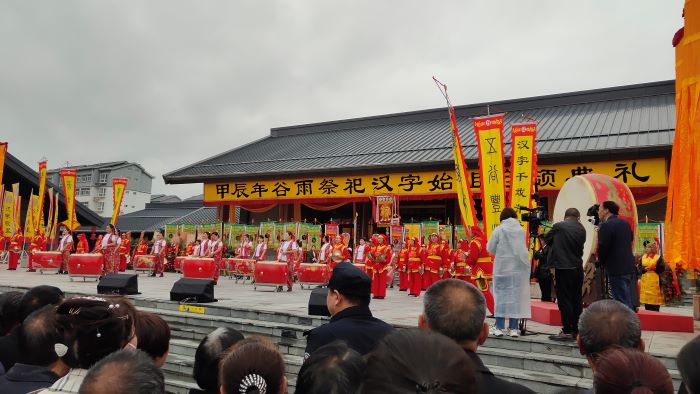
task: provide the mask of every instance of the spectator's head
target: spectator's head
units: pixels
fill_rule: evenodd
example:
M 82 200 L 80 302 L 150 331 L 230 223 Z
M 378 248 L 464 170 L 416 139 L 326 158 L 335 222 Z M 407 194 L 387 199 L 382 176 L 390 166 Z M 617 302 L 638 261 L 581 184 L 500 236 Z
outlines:
M 21 324 L 22 320 L 20 317 L 20 307 L 23 296 L 23 292 L 13 291 L 0 294 L 0 336 L 8 335 L 12 330 L 12 329 Z
M 20 353 L 18 361 L 24 364 L 47 367 L 59 376 L 63 376 L 67 373 L 69 368 L 57 355 L 54 348 L 55 344 L 61 342 L 63 338 L 62 334 L 58 328 L 56 318 L 56 307 L 47 305 L 42 308 L 31 313 L 24 321 L 20 329 L 18 338 Z
M 651 393 L 656 394 L 674 394 L 673 380 L 664 365 L 658 360 L 652 356 L 635 349 L 619 348 L 612 348 L 600 353 L 597 363 L 598 367 L 594 372 L 593 381 L 595 394 L 616 394 L 620 393 L 641 394 Z
M 56 308 L 58 326 L 63 332 L 62 346 L 56 348 L 58 355 L 72 368 L 88 369 L 97 362 L 112 352 L 122 349 L 130 342 L 132 335 L 132 319 L 129 314 L 123 312 L 124 307 L 119 303 L 102 298 L 94 297 L 76 297 L 66 301 Z
M 253 337 L 240 341 L 227 352 L 221 362 L 219 373 L 222 394 L 261 394 L 265 393 L 274 394 L 285 394 L 287 387 L 287 379 L 285 375 L 284 362 L 282 355 L 269 340 L 259 337 Z
M 486 310 L 485 300 L 481 292 L 474 286 L 466 282 L 455 279 L 447 279 L 436 282 L 427 289 L 424 300 L 424 312 L 419 318 L 419 327 L 437 332 L 450 338 L 462 346 L 472 351 L 476 351 L 477 347 L 485 342 L 488 336 L 489 328 L 488 323 L 485 322 Z
M 376 349 L 369 355 L 362 392 L 367 394 L 382 393 L 406 393 L 410 392 L 429 393 L 441 393 L 446 392 L 458 394 L 477 393 L 475 372 L 471 361 L 463 349 L 450 339 L 437 333 L 415 329 L 394 330 L 380 341 Z
M 641 335 L 640 321 L 635 313 L 625 305 L 615 300 L 600 300 L 590 305 L 581 315 L 578 326 L 579 330 L 577 341 L 581 354 L 587 357 L 594 371 L 598 354 L 612 347 L 632 348 L 643 351 L 645 347 Z
M 517 219 L 518 218 L 517 214 L 514 209 L 510 207 L 505 207 L 501 212 L 500 216 L 500 220 L 501 222 L 507 219 L 513 218 Z
M 304 363 L 297 377 L 295 394 L 354 394 L 359 392 L 366 365 L 365 361 L 359 353 L 348 347 L 346 343 L 341 341 L 337 341 L 318 348 Z
M 34 311 L 39 309 L 47 305 L 57 305 L 63 302 L 65 296 L 62 290 L 56 287 L 47 285 L 41 285 L 32 288 L 27 291 L 22 298 L 20 306 L 20 318 L 23 320 Z
M 161 370 L 154 365 L 150 357 L 143 352 L 135 350 L 122 350 L 113 353 L 104 358 L 93 366 L 85 377 L 79 389 L 80 394 L 98 393 L 105 394 L 159 394 L 165 392 L 164 376 Z
M 683 347 L 678 354 L 676 363 L 684 384 L 688 392 L 697 394 L 700 393 L 700 337 L 696 337 L 684 346 Z
M 565 210 L 564 219 L 566 220 L 580 220 L 580 211 L 576 208 L 569 208 Z
M 111 304 L 120 305 L 120 307 L 116 309 L 116 313 L 124 319 L 129 331 L 129 343 L 126 345 L 136 350 L 138 343 L 138 337 L 136 334 L 136 323 L 138 315 L 138 311 L 128 298 L 121 296 L 105 296 L 106 300 Z
M 370 304 L 371 286 L 371 280 L 367 274 L 349 262 L 341 262 L 334 268 L 328 284 L 327 302 L 327 306 L 331 316 L 351 306 L 366 306 Z
M 200 343 L 196 351 L 193 370 L 193 376 L 198 385 L 201 389 L 206 391 L 215 392 L 219 390 L 218 374 L 220 361 L 226 350 L 245 338 L 241 333 L 233 329 L 225 327 L 219 327 L 204 338 Z
M 136 320 L 136 335 L 138 339 L 138 349 L 143 351 L 150 356 L 157 367 L 162 367 L 167 358 L 169 350 L 169 345 L 171 334 L 169 325 L 159 316 L 152 313 L 142 312 L 138 312 Z
M 609 216 L 614 215 L 618 215 L 619 211 L 619 205 L 613 201 L 608 200 L 603 202 L 599 207 L 598 215 L 601 221 L 606 220 Z

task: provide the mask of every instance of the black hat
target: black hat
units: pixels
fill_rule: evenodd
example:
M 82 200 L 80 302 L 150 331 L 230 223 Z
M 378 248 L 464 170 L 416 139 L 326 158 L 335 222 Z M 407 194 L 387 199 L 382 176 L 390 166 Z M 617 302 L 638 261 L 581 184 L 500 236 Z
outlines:
M 342 294 L 363 297 L 371 295 L 371 279 L 367 274 L 349 262 L 341 262 L 334 268 L 330 279 L 327 286 L 337 291 Z

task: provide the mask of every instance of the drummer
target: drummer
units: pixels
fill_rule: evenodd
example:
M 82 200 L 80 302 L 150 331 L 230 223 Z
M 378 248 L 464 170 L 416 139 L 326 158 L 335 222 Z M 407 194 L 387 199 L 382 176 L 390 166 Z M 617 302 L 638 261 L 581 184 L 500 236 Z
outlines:
M 27 272 L 35 272 L 35 269 L 33 267 L 33 259 L 35 252 L 40 251 L 46 251 L 46 242 L 44 237 L 41 231 L 37 231 L 35 235 L 32 239 L 28 249 L 28 267 Z
M 59 243 L 58 250 L 62 256 L 62 260 L 61 265 L 57 274 L 64 274 L 68 273 L 67 271 L 68 263 L 73 246 L 73 239 L 70 230 L 66 227 L 62 227 L 62 237 Z
M 333 270 L 338 263 L 342 262 L 348 262 L 352 259 L 349 251 L 347 247 L 343 241 L 340 235 L 339 235 L 334 238 L 334 244 L 331 251 L 331 256 L 330 269 Z
M 368 249 L 369 249 L 368 245 L 367 245 L 364 237 L 359 238 L 359 244 L 356 249 L 354 255 L 354 263 L 357 264 L 365 264 Z
M 210 239 L 211 233 L 207 232 L 203 232 L 201 235 L 201 240 L 200 247 L 198 253 L 194 253 L 196 257 L 209 257 L 211 247 L 211 243 Z
M 215 231 L 211 233 L 210 250 L 208 256 L 214 259 L 215 268 L 214 272 L 214 276 L 213 280 L 215 285 L 217 284 L 219 278 L 221 266 L 221 261 L 223 256 L 224 248 L 223 242 L 219 238 L 219 233 Z
M 257 238 L 257 244 L 253 255 L 253 259 L 257 261 L 265 260 L 266 259 L 267 247 L 267 242 L 266 244 L 265 239 L 262 235 L 258 235 Z
M 298 247 L 298 246 L 294 239 L 294 234 L 290 231 L 286 231 L 284 235 L 284 242 L 279 246 L 277 257 L 277 261 L 287 263 L 288 268 L 287 281 L 288 292 L 292 292 L 293 269 L 294 255 L 295 257 Z
M 167 248 L 167 244 L 160 232 L 156 232 L 154 236 L 154 243 L 151 250 L 151 254 L 155 256 L 154 268 L 150 276 L 155 278 L 158 273 L 160 277 L 163 277 L 164 260 Z
M 76 248 L 76 254 L 80 254 L 89 253 L 90 251 L 89 244 L 85 234 L 81 233 L 82 234 L 78 234 L 78 240 Z
M 329 236 L 325 235 L 323 239 L 324 242 L 320 250 L 320 251 L 318 259 L 318 263 L 320 263 L 329 264 L 332 247 Z
M 248 259 L 249 258 L 252 247 L 252 243 L 249 235 L 245 234 L 242 241 L 240 246 L 237 251 L 238 252 L 236 256 L 238 258 Z

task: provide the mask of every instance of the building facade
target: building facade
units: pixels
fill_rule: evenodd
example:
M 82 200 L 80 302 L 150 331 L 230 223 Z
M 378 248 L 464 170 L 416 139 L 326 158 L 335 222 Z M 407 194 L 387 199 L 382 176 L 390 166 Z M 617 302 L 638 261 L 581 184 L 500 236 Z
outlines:
M 128 178 L 128 183 L 124 194 L 120 214 L 126 214 L 144 209 L 151 199 L 152 177 L 140 164 L 123 161 L 118 162 L 102 163 L 91 165 L 64 167 L 77 170 L 76 189 L 76 200 L 82 203 L 103 217 L 110 217 L 113 211 L 112 178 Z M 60 169 L 54 169 L 47 172 L 48 179 L 55 184 L 61 184 Z

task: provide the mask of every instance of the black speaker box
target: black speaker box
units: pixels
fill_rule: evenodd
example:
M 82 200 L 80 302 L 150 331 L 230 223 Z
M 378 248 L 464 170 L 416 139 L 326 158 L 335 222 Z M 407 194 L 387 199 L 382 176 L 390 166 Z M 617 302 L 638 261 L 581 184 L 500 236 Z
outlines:
M 214 298 L 214 281 L 207 279 L 183 278 L 175 282 L 170 292 L 170 301 L 181 301 L 201 303 L 215 302 L 218 300 Z
M 138 291 L 138 275 L 134 274 L 127 274 L 111 273 L 102 277 L 97 285 L 97 290 L 98 294 L 110 294 L 129 295 L 140 294 Z
M 324 286 L 319 286 L 311 291 L 308 306 L 308 314 L 318 316 L 330 316 L 330 313 L 327 307 L 326 300 L 327 298 L 328 288 Z

